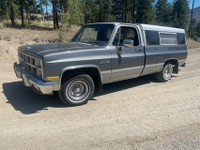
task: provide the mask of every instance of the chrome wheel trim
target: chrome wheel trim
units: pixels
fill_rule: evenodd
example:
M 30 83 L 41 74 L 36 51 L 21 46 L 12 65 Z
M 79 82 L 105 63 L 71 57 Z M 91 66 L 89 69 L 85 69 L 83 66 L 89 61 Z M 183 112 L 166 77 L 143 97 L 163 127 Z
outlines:
M 71 81 L 68 85 L 65 91 L 66 95 L 66 96 L 70 101 L 77 102 L 81 102 L 85 100 L 85 98 L 86 100 L 89 94 L 89 85 L 87 81 L 85 80 L 77 80 L 75 81 Z
M 170 64 L 169 64 L 165 66 L 163 72 L 163 76 L 165 80 L 169 80 L 171 78 L 173 70 L 173 66 Z

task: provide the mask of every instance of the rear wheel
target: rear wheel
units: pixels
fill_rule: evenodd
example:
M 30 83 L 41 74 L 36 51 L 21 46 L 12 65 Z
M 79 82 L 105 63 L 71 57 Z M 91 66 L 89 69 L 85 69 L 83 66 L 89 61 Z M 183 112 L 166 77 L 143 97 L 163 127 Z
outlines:
M 92 79 L 89 75 L 85 74 L 81 74 L 73 77 L 64 82 L 64 83 L 62 86 L 60 91 L 59 92 L 59 96 L 63 103 L 67 104 L 65 105 L 70 105 L 75 106 L 84 104 L 88 102 L 88 100 L 92 98 L 94 91 L 94 83 Z
M 162 71 L 156 74 L 156 77 L 158 81 L 165 82 L 169 80 L 171 78 L 173 70 L 173 65 L 170 63 L 166 63 L 163 68 Z

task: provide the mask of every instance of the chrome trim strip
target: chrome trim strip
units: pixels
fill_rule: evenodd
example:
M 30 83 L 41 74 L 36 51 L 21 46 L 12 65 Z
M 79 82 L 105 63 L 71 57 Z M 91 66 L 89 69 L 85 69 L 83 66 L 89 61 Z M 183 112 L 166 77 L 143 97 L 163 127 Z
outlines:
M 101 71 L 102 76 L 103 75 L 111 73 L 111 70 L 106 70 L 108 71 Z
M 113 73 L 124 71 L 128 71 L 133 70 L 140 69 L 144 66 L 139 66 L 135 67 L 130 67 L 126 68 L 116 69 L 112 70 L 112 74 Z
M 157 64 L 150 64 L 145 66 L 145 68 L 148 67 L 152 67 L 163 66 L 165 64 L 163 63 L 159 63 Z

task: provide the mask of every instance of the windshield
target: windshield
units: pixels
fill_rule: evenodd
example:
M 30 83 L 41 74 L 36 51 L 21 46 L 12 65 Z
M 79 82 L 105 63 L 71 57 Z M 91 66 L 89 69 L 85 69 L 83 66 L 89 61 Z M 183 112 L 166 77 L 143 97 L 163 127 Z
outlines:
M 81 28 L 78 32 L 72 39 L 71 41 L 74 42 L 80 42 L 84 43 L 95 44 L 106 45 L 108 43 L 114 28 L 114 25 L 110 24 L 99 24 L 97 25 L 86 25 Z

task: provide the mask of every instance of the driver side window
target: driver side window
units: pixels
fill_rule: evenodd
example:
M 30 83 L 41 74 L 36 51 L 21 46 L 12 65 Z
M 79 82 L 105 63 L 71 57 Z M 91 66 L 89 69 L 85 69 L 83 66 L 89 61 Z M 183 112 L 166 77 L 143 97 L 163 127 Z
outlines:
M 117 32 L 114 39 L 113 44 L 114 45 L 118 45 L 116 44 L 122 45 L 124 40 L 126 39 L 133 40 L 134 42 L 134 46 L 138 46 L 139 44 L 139 40 L 137 32 L 135 28 L 131 27 L 120 27 Z

